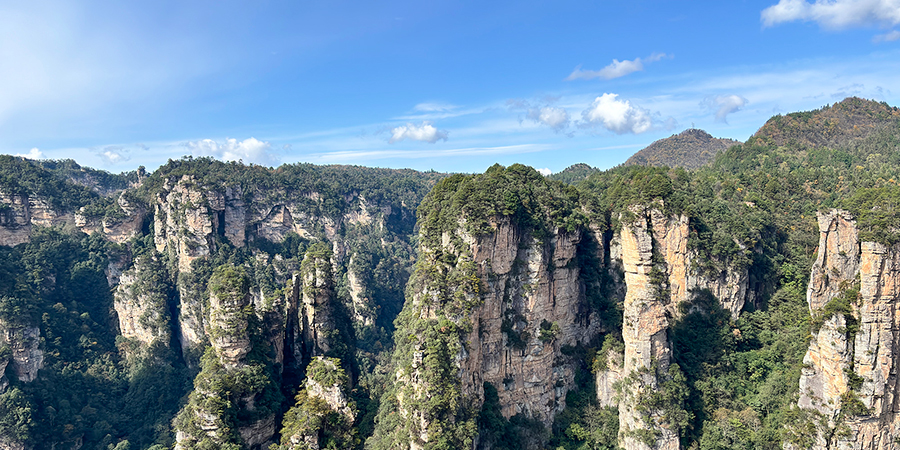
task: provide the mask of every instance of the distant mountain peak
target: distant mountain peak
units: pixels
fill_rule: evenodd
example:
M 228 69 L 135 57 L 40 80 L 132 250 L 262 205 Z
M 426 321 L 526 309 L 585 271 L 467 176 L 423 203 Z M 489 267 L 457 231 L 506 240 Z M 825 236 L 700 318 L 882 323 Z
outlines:
M 741 142 L 732 139 L 716 138 L 702 129 L 690 128 L 677 134 L 654 142 L 636 153 L 626 161 L 624 165 L 636 165 L 682 167 L 688 169 L 698 168 L 710 162 L 720 152 Z
M 866 137 L 886 126 L 900 120 L 900 108 L 892 107 L 886 103 L 854 97 L 848 97 L 839 102 L 816 110 L 773 116 L 753 135 L 779 146 L 791 143 L 812 147 L 826 145 L 832 147 L 842 146 L 852 141 Z

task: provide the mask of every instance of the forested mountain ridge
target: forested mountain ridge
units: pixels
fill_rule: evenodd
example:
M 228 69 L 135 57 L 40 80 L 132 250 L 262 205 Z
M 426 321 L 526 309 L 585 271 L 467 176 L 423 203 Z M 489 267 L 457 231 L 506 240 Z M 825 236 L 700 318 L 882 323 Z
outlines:
M 740 142 L 732 139 L 715 138 L 703 130 L 691 128 L 667 138 L 658 140 L 631 156 L 624 164 L 631 165 L 680 167 L 688 169 L 693 169 L 703 166 L 713 160 L 718 153 Z
M 855 97 L 849 97 L 837 103 L 816 110 L 775 116 L 768 121 L 753 136 L 769 140 L 776 145 L 784 145 L 789 144 L 808 147 L 823 146 L 839 147 L 846 145 L 855 140 L 864 138 L 894 124 L 900 116 L 900 108 L 890 106 L 883 102 L 879 103 Z
M 761 136 L 731 147 L 700 169 L 629 166 L 604 171 L 577 166 L 566 184 L 521 165 L 491 167 L 482 175 L 451 175 L 343 166 L 286 165 L 276 169 L 190 158 L 170 162 L 153 173 L 111 179 L 104 194 L 78 184 L 71 170 L 5 156 L 0 164 L 0 348 L 0 449 L 162 448 L 573 449 L 894 448 L 900 429 L 893 408 L 897 333 L 892 325 L 898 306 L 900 124 L 883 104 L 850 98 L 855 116 L 879 118 L 878 127 L 853 139 L 811 145 Z M 821 131 L 813 120 L 802 132 L 811 136 Z M 117 192 L 121 180 L 136 184 Z

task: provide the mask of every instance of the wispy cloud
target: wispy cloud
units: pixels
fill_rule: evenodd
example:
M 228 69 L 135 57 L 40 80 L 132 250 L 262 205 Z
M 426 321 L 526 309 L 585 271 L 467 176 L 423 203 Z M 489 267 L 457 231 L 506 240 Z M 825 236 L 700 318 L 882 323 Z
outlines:
M 645 64 L 657 61 L 671 56 L 664 53 L 655 53 L 646 58 L 636 58 L 633 60 L 626 60 L 620 61 L 616 59 L 609 65 L 599 70 L 582 70 L 580 65 L 573 70 L 573 72 L 564 80 L 568 81 L 580 79 L 588 79 L 601 78 L 607 80 L 613 79 L 625 76 L 638 71 L 643 71 Z
M 729 95 L 724 95 L 708 96 L 701 102 L 701 106 L 704 106 L 708 109 L 715 112 L 716 121 L 727 123 L 727 116 L 732 113 L 739 111 L 749 103 L 747 99 L 737 95 L 731 94 Z
M 444 130 L 439 130 L 431 123 L 426 121 L 418 125 L 412 123 L 408 123 L 391 129 L 391 137 L 388 143 L 394 143 L 409 139 L 410 140 L 420 141 L 434 144 L 439 140 L 448 140 L 448 133 Z
M 308 155 L 306 159 L 318 163 L 336 163 L 384 159 L 412 159 L 475 156 L 510 155 L 540 152 L 552 149 L 551 145 L 535 144 L 516 145 L 491 147 L 475 147 L 451 149 L 427 150 L 384 150 L 380 149 L 366 150 L 357 150 L 326 152 Z
M 900 39 L 900 31 L 896 30 L 893 30 L 887 33 L 877 35 L 873 38 L 873 42 L 878 43 L 887 42 L 891 42 Z
M 570 117 L 568 112 L 564 107 L 552 106 L 548 103 L 556 101 L 556 97 L 551 99 L 546 99 L 543 104 L 534 105 L 529 101 L 521 99 L 511 99 L 506 102 L 507 108 L 511 111 L 524 111 L 526 118 L 534 122 L 548 127 L 557 132 L 562 131 L 568 127 L 570 122 Z
M 896 0 L 816 0 L 812 3 L 802 0 L 780 0 L 778 3 L 763 10 L 761 14 L 761 20 L 764 26 L 769 27 L 788 22 L 799 21 L 810 21 L 818 23 L 822 27 L 830 29 L 843 29 L 852 27 L 891 26 L 900 24 L 900 3 Z
M 551 106 L 546 106 L 541 108 L 536 108 L 529 110 L 528 115 L 529 119 L 547 126 L 557 131 L 561 131 L 567 127 L 570 121 L 568 112 L 563 108 Z
M 414 110 L 420 112 L 445 112 L 454 110 L 459 108 L 459 106 L 446 103 L 434 102 L 423 102 L 415 105 Z
M 252 137 L 241 141 L 234 139 L 227 139 L 221 143 L 211 139 L 206 139 L 195 141 L 190 141 L 183 144 L 193 155 L 202 156 L 211 156 L 226 161 L 240 161 L 270 166 L 276 165 L 279 159 L 275 153 L 273 147 L 269 142 L 261 141 Z

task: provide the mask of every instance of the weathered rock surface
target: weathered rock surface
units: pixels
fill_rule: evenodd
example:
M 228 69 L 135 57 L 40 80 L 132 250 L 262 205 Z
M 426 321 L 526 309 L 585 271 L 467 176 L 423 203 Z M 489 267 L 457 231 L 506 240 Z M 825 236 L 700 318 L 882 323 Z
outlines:
M 90 234 L 97 232 L 102 234 L 106 239 L 119 244 L 123 244 L 133 237 L 140 235 L 144 219 L 146 215 L 146 210 L 141 207 L 133 205 L 122 195 L 115 201 L 121 211 L 122 217 L 115 217 L 99 218 L 84 216 L 81 211 L 74 213 L 74 223 L 75 227 L 84 232 Z
M 302 354 L 302 360 L 307 361 L 314 356 L 323 356 L 332 352 L 338 343 L 335 339 L 337 336 L 336 331 L 341 327 L 336 323 L 335 310 L 338 301 L 335 294 L 331 262 L 327 256 L 319 255 L 314 255 L 308 252 L 301 267 L 301 295 L 299 309 L 303 345 Z
M 118 319 L 120 332 L 123 337 L 135 340 L 148 347 L 158 342 L 167 347 L 171 339 L 171 319 L 168 307 L 169 286 L 165 279 L 165 269 L 161 263 L 158 255 L 145 255 L 137 259 L 131 269 L 124 272 L 119 276 L 118 284 L 114 292 L 114 306 Z
M 673 233 L 678 233 L 682 221 L 677 221 L 674 228 L 659 214 L 646 214 L 641 210 L 637 210 L 637 218 L 631 223 L 623 224 L 621 235 L 622 255 L 627 289 L 625 297 L 622 335 L 625 345 L 623 372 L 629 379 L 619 404 L 619 445 L 627 450 L 660 449 L 679 449 L 678 432 L 662 423 L 659 411 L 641 412 L 638 406 L 641 396 L 659 388 L 661 375 L 667 372 L 671 359 L 671 346 L 667 334 L 670 318 L 673 314 L 673 300 L 681 294 L 676 285 L 671 298 L 664 293 L 665 286 L 660 286 L 662 267 L 656 267 L 654 251 L 661 255 L 670 255 L 677 252 L 678 246 L 663 239 Z M 642 430 L 647 430 L 655 435 L 655 442 L 649 446 L 636 435 Z M 677 258 L 669 275 L 670 280 L 679 267 Z
M 424 244 L 420 252 L 420 272 L 440 272 L 419 284 L 406 307 L 422 320 L 427 321 L 446 316 L 466 332 L 451 334 L 449 347 L 463 402 L 477 406 L 484 400 L 484 384 L 489 383 L 497 389 L 501 414 L 508 418 L 518 414 L 535 419 L 549 427 L 557 414 L 565 408 L 566 393 L 573 386 L 577 363 L 561 354 L 562 347 L 586 344 L 597 335 L 601 324 L 587 303 L 575 258 L 585 229 L 573 231 L 553 230 L 541 240 L 508 218 L 502 217 L 491 222 L 492 232 L 475 237 L 468 234 L 462 226 L 452 233 L 445 233 L 437 239 L 435 246 Z M 429 343 L 423 342 L 415 347 L 409 367 L 400 367 L 397 382 L 405 387 L 398 395 L 400 413 L 410 425 L 411 448 L 421 448 L 429 442 L 430 417 L 411 406 L 424 400 L 432 388 L 426 381 L 434 376 L 426 367 Z M 449 333 L 449 326 L 439 327 L 437 333 Z M 446 265 L 445 260 L 454 260 L 454 264 Z
M 305 384 L 307 396 L 322 399 L 331 410 L 338 412 L 346 418 L 352 424 L 356 417 L 356 411 L 351 407 L 348 392 L 348 386 L 344 386 L 339 383 L 326 384 L 307 376 Z M 331 372 L 341 370 L 338 364 L 332 359 L 316 356 L 317 363 L 323 365 Z
M 68 224 L 73 224 L 73 217 L 70 213 L 55 210 L 44 200 L 37 197 L 18 194 L 8 194 L 0 191 L 0 245 L 14 246 L 29 241 L 33 225 L 47 227 Z
M 606 369 L 599 371 L 596 375 L 595 381 L 598 403 L 603 407 L 618 407 L 620 398 L 619 394 L 616 391 L 615 384 L 624 379 L 625 375 L 623 366 L 624 362 L 624 355 L 615 350 L 611 350 L 605 355 L 606 361 Z M 602 355 L 597 355 L 597 357 L 605 357 Z
M 249 324 L 247 308 L 251 303 L 249 296 L 245 293 L 220 293 L 210 292 L 210 306 L 209 329 L 210 342 L 219 359 L 227 369 L 234 369 L 242 366 L 245 358 L 251 349 Z
M 658 412 L 642 413 L 637 406 L 641 395 L 659 388 L 660 377 L 666 377 L 672 354 L 668 333 L 670 322 L 680 314 L 679 304 L 690 301 L 696 290 L 706 289 L 718 298 L 724 308 L 736 319 L 747 299 L 748 268 L 727 266 L 724 270 L 711 274 L 697 269 L 698 252 L 687 247 L 690 231 L 688 218 L 684 215 L 668 216 L 656 209 L 636 206 L 631 209 L 634 219 L 624 224 L 610 252 L 611 256 L 621 258 L 625 283 L 623 337 L 625 348 L 623 362 L 620 367 L 610 360 L 610 370 L 599 373 L 597 378 L 598 398 L 604 406 L 611 403 L 613 394 L 610 390 L 614 381 L 629 379 L 622 385 L 628 387 L 620 397 L 619 406 L 620 430 L 619 445 L 626 449 L 676 449 L 680 447 L 677 430 L 670 429 Z M 652 447 L 634 436 L 647 429 L 656 436 L 656 442 Z
M 579 277 L 579 269 L 574 260 L 582 231 L 570 233 L 556 231 L 541 243 L 506 219 L 495 224 L 495 233 L 475 239 L 464 236 L 478 270 L 478 277 L 485 282 L 483 304 L 472 311 L 473 330 L 467 337 L 465 347 L 468 351 L 459 360 L 463 395 L 483 398 L 483 382 L 491 383 L 498 389 L 501 411 L 507 418 L 520 413 L 537 419 L 549 426 L 556 414 L 564 409 L 566 392 L 573 385 L 575 367 L 561 357 L 560 349 L 567 345 L 587 344 L 598 333 L 599 321 L 590 315 Z M 554 336 L 540 339 L 550 331 L 541 324 L 555 324 L 558 330 Z M 514 333 L 524 342 L 517 346 L 512 337 Z M 504 320 L 512 329 L 504 332 Z M 448 241 L 444 251 L 452 249 Z
M 859 241 L 859 233 L 853 217 L 845 211 L 834 210 L 819 214 L 820 239 L 818 257 L 813 266 L 807 296 L 811 312 L 815 318 L 829 302 L 853 287 L 858 280 L 859 292 L 849 314 L 839 313 L 826 317 L 822 326 L 814 336 L 804 360 L 805 365 L 800 380 L 800 397 L 798 404 L 801 408 L 814 410 L 825 416 L 826 423 L 819 428 L 813 449 L 882 450 L 897 448 L 897 438 L 900 434 L 900 420 L 897 407 L 898 393 L 897 365 L 900 358 L 900 326 L 898 312 L 900 289 L 900 246 L 888 248 L 878 243 Z M 854 335 L 846 330 L 850 320 L 858 324 L 858 330 Z M 846 401 L 859 402 L 863 408 L 856 407 L 848 412 Z M 861 380 L 855 387 L 853 378 Z
M 0 322 L 0 348 L 4 345 L 10 349 L 10 356 L 9 365 L 20 382 L 33 382 L 37 377 L 39 370 L 43 368 L 44 355 L 40 347 L 40 330 L 37 326 L 6 323 Z

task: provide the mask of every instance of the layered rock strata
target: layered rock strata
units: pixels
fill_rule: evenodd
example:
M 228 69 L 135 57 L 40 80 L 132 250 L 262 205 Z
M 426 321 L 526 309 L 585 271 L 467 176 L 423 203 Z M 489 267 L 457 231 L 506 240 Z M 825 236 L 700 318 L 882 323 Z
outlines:
M 247 276 L 242 268 L 224 264 L 215 270 L 209 282 L 210 313 L 207 320 L 210 349 L 203 357 L 202 368 L 194 382 L 194 389 L 187 404 L 175 421 L 176 435 L 176 449 L 188 449 L 232 446 L 238 444 L 251 449 L 266 448 L 275 433 L 275 408 L 270 403 L 264 406 L 257 404 L 263 400 L 271 401 L 273 394 L 264 392 L 278 389 L 273 383 L 270 363 L 252 355 L 252 351 L 257 350 L 257 354 L 266 354 L 265 350 L 253 347 L 253 334 L 262 331 L 251 325 L 256 317 Z
M 146 214 L 146 209 L 132 204 L 121 194 L 116 201 L 116 205 L 119 209 L 121 214 L 114 217 L 99 218 L 86 216 L 82 211 L 74 213 L 74 226 L 87 234 L 100 233 L 107 239 L 118 244 L 123 244 L 133 237 L 140 235 Z

